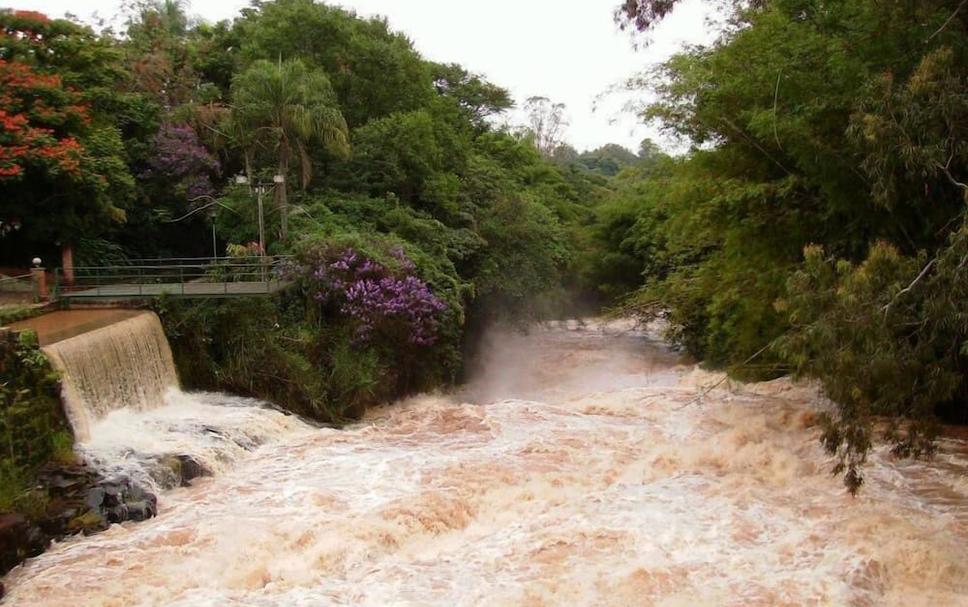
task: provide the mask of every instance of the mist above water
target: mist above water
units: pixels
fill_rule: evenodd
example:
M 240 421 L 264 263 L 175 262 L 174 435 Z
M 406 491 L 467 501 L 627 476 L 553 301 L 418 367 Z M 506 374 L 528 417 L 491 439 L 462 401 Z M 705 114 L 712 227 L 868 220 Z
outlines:
M 966 444 L 949 439 L 935 462 L 899 464 L 875 452 L 861 497 L 849 498 L 818 445 L 815 423 L 819 400 L 810 388 L 780 381 L 744 386 L 724 384 L 698 401 L 697 393 L 720 379 L 686 364 L 648 335 L 622 326 L 569 324 L 535 330 L 530 334 L 494 333 L 473 381 L 458 394 L 422 396 L 371 411 L 363 422 L 344 430 L 318 429 L 225 395 L 175 396 L 157 410 L 111 413 L 93 427 L 88 448 L 111 461 L 126 435 L 145 434 L 137 450 L 167 451 L 170 439 L 193 449 L 211 439 L 198 430 L 214 419 L 214 426 L 266 430 L 211 477 L 161 494 L 159 517 L 144 523 L 118 525 L 95 537 L 68 540 L 6 578 L 10 605 L 250 605 L 254 606 L 425 605 L 954 605 L 968 602 Z

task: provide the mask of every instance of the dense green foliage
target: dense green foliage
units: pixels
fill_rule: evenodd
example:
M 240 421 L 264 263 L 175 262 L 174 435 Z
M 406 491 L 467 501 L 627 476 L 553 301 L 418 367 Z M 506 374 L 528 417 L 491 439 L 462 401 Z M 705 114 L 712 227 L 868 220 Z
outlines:
M 693 146 L 688 155 L 629 178 L 598 211 L 597 241 L 606 252 L 598 269 L 599 286 L 611 293 L 632 293 L 624 307 L 635 314 L 666 316 L 672 338 L 699 357 L 752 378 L 791 372 L 817 379 L 839 408 L 828 420 L 824 440 L 853 491 L 863 481 L 858 468 L 870 447 L 875 416 L 892 417 L 889 434 L 899 455 L 916 454 L 930 447 L 930 424 L 935 420 L 964 421 L 968 416 L 968 308 L 965 213 L 968 169 L 968 17 L 957 2 L 925 1 L 886 5 L 868 0 L 841 0 L 831 3 L 796 0 L 738 3 L 729 26 L 716 43 L 680 54 L 632 86 L 651 84 L 659 96 L 644 114 Z M 617 13 L 628 24 L 647 31 L 677 3 L 672 2 L 626 2 Z
M 286 276 L 297 283 L 275 298 L 183 303 L 162 300 L 157 306 L 174 352 L 180 378 L 187 388 L 225 390 L 268 400 L 306 417 L 328 423 L 340 423 L 360 417 L 366 406 L 453 381 L 459 371 L 463 298 L 468 287 L 454 278 L 454 271 L 444 255 L 429 255 L 398 237 L 374 232 L 358 232 L 339 225 L 344 216 L 330 215 L 333 227 L 302 243 Z M 316 296 L 320 289 L 315 273 L 319 265 L 331 263 L 348 250 L 356 251 L 360 258 L 392 268 L 414 265 L 410 273 L 426 283 L 447 307 L 435 317 L 433 342 L 416 345 L 397 332 L 382 331 L 361 341 L 357 319 Z
M 576 237 L 617 166 L 607 154 L 592 169 L 546 160 L 527 136 L 493 126 L 490 119 L 513 105 L 508 92 L 457 65 L 428 62 L 382 19 L 363 19 L 344 9 L 308 0 L 255 2 L 232 21 L 193 24 L 181 3 L 136 2 L 121 34 L 96 34 L 83 26 L 34 14 L 3 10 L 0 57 L 19 70 L 30 70 L 60 103 L 33 113 L 22 102 L 35 88 L 0 100 L 70 144 L 71 175 L 50 166 L 23 166 L 31 174 L 0 176 L 0 196 L 19 203 L 4 206 L 0 220 L 19 226 L 0 238 L 0 262 L 23 266 L 36 254 L 53 261 L 61 244 L 73 246 L 75 261 L 95 264 L 138 258 L 259 254 L 260 235 L 257 194 L 264 199 L 265 246 L 269 253 L 292 256 L 293 287 L 274 301 L 159 304 L 186 385 L 257 395 L 318 420 L 336 422 L 359 415 L 364 405 L 454 380 L 460 374 L 462 355 L 476 331 L 491 321 L 533 318 L 560 306 L 565 288 L 580 289 L 574 270 L 585 262 Z M 96 194 L 62 181 L 68 176 L 98 185 Z M 77 204 L 49 196 L 53 187 L 79 195 Z M 362 264 L 349 270 L 333 267 L 348 256 Z M 65 116 L 56 124 L 41 120 L 55 109 Z
M 229 132 L 238 133 L 247 146 L 244 152 L 247 160 L 246 172 L 251 176 L 252 170 L 251 164 L 254 153 L 260 147 L 271 151 L 276 157 L 277 174 L 288 177 L 293 159 L 298 162 L 301 186 L 305 188 L 311 181 L 312 173 L 311 146 L 318 145 L 324 149 L 345 155 L 348 148 L 346 123 L 336 104 L 336 98 L 326 74 L 318 69 L 308 69 L 298 58 L 276 63 L 259 59 L 232 79 L 232 105 Z M 281 186 L 276 188 L 281 224 L 280 235 L 284 244 L 288 237 L 288 216 L 287 187 Z
M 608 177 L 614 177 L 624 168 L 639 164 L 642 160 L 655 151 L 651 149 L 652 143 L 647 140 L 643 143 L 644 148 L 641 156 L 636 155 L 627 149 L 617 144 L 607 144 L 595 150 L 590 150 L 580 154 L 573 148 L 567 144 L 559 146 L 553 153 L 552 157 L 556 162 L 579 167 L 593 173 Z
M 122 134 L 128 102 L 124 95 L 112 96 L 112 88 L 120 85 L 120 73 L 107 66 L 117 62 L 118 54 L 108 43 L 85 29 L 65 21 L 51 21 L 38 13 L 2 11 L 0 15 L 0 164 L 0 189 L 5 203 L 0 215 L 0 226 L 29 234 L 31 239 L 62 240 L 75 231 L 99 232 L 124 219 L 124 211 L 134 196 L 134 181 L 127 169 Z
M 72 439 L 60 403 L 57 376 L 38 347 L 33 333 L 26 333 L 16 336 L 10 333 L 0 334 L 0 513 L 14 508 L 33 475 L 41 466 L 53 460 L 72 460 Z

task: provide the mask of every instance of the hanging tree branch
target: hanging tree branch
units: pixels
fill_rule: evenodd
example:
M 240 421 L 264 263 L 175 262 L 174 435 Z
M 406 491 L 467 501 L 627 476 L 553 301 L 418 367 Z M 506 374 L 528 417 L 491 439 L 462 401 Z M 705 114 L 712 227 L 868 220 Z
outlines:
M 936 167 L 940 169 L 952 184 L 961 189 L 968 195 L 968 184 L 958 181 L 953 175 L 950 170 L 950 166 L 954 158 L 954 152 L 949 157 L 947 164 L 943 165 L 937 162 Z
M 939 258 L 934 258 L 924 266 L 924 267 L 915 279 L 906 287 L 900 291 L 886 304 L 881 308 L 882 312 L 887 313 L 892 305 L 901 297 L 909 292 L 928 274 L 931 269 L 937 262 Z
M 962 8 L 968 3 L 968 0 L 962 0 L 962 2 L 957 6 L 953 12 L 948 18 L 941 26 L 941 27 L 932 34 L 925 41 L 929 41 L 942 32 L 953 20 L 957 15 Z
M 705 396 L 730 379 L 728 372 L 719 380 L 713 384 L 701 390 L 699 394 L 694 398 L 674 410 L 681 410 L 693 404 L 699 404 L 701 407 Z M 739 369 L 749 364 L 772 346 L 774 342 L 771 341 L 741 363 L 732 369 Z

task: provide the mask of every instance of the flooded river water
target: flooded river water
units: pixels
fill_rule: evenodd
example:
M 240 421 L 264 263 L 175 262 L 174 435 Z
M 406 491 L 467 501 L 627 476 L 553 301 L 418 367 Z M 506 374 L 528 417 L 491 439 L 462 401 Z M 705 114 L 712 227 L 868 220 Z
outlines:
M 169 392 L 163 406 L 142 411 L 115 410 L 93 424 L 82 450 L 105 465 L 151 451 L 200 452 L 217 475 L 160 494 L 158 517 L 141 524 L 124 523 L 96 536 L 68 540 L 6 576 L 7 606 L 174 606 L 500 606 L 603 605 L 630 606 L 968 605 L 968 448 L 963 440 L 946 439 L 936 460 L 916 463 L 895 462 L 878 450 L 866 470 L 867 483 L 858 498 L 848 496 L 818 444 L 815 422 L 821 402 L 810 388 L 782 381 L 740 386 L 725 383 L 698 400 L 701 390 L 720 379 L 684 363 L 647 335 L 613 326 L 572 324 L 537 330 L 528 335 L 495 335 L 473 382 L 456 395 L 425 395 L 371 411 L 364 421 L 344 430 L 318 429 L 238 398 Z M 221 435 L 244 449 L 216 448 Z

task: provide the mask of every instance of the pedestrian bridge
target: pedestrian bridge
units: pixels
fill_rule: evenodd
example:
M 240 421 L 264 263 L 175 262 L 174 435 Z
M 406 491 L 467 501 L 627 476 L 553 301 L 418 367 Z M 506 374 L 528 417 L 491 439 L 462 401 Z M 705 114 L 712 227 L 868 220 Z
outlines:
M 141 300 L 157 298 L 162 296 L 178 298 L 222 298 L 268 296 L 286 287 L 289 283 L 283 276 L 283 270 L 288 258 L 283 256 L 269 257 L 240 258 L 185 258 L 133 260 L 117 265 L 75 267 L 71 273 L 58 269 L 55 275 L 54 298 L 74 302 L 85 300 Z

